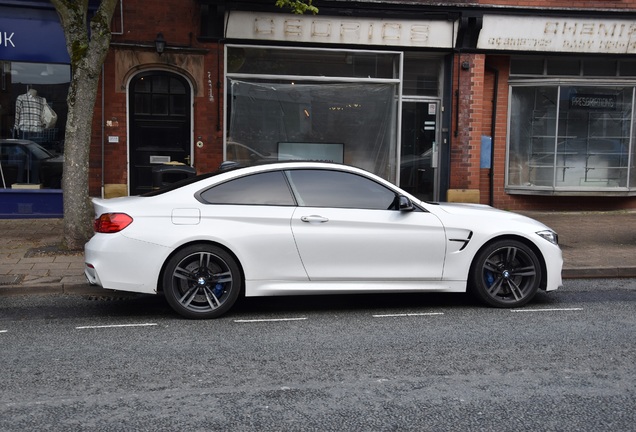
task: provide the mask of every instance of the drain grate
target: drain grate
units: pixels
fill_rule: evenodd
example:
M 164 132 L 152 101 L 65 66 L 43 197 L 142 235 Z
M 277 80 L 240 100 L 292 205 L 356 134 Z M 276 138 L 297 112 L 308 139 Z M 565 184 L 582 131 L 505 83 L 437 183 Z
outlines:
M 23 277 L 23 275 L 0 275 L 0 286 L 5 285 L 9 286 L 10 285 L 16 285 L 20 283 Z

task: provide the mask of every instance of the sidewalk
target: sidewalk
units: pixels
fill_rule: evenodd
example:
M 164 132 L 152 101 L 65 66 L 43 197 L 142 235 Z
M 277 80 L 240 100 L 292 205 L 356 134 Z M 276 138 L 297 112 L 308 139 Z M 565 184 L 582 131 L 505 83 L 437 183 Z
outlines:
M 70 293 L 100 295 L 106 293 L 103 289 L 89 286 L 84 276 L 83 252 L 60 252 L 57 247 L 61 240 L 63 227 L 61 219 L 0 219 L 0 294 L 47 293 Z M 563 278 L 575 278 L 636 277 L 636 211 L 614 211 L 610 212 L 522 212 L 544 223 L 557 231 L 564 258 Z

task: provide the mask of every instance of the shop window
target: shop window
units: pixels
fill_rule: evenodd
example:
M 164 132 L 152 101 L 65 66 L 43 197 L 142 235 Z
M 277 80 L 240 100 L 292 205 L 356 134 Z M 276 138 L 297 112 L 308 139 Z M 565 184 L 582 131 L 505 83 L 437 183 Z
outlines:
M 511 62 L 511 69 L 510 73 L 513 75 L 543 75 L 545 71 L 545 58 L 525 57 L 521 58 L 513 58 Z
M 442 75 L 442 61 L 438 58 L 434 58 L 418 55 L 415 53 L 405 53 L 404 59 L 403 78 L 403 94 L 415 96 L 430 96 L 437 97 L 441 92 L 441 85 L 440 78 Z
M 621 60 L 619 63 L 619 75 L 621 76 L 628 77 L 632 77 L 636 76 L 636 60 Z
M 580 75 L 581 71 L 581 63 L 579 59 L 573 58 L 569 58 L 566 57 L 562 58 L 548 58 L 546 68 L 547 75 L 552 75 L 573 76 Z
M 616 61 L 608 60 L 599 61 L 599 59 L 595 59 L 591 60 L 583 60 L 583 75 L 588 76 L 615 76 L 618 70 Z
M 57 64 L 16 62 L 2 62 L 0 69 L 1 78 L 0 99 L 0 143 L 3 158 L 1 167 L 12 175 L 0 180 L 0 187 L 12 187 L 12 182 L 31 184 L 35 187 L 47 188 L 60 188 L 58 175 L 61 170 L 61 156 L 64 150 L 64 135 L 68 109 L 66 100 L 70 83 L 70 66 Z M 26 140 L 20 144 L 20 149 L 26 152 L 26 158 L 19 159 L 15 142 L 7 142 L 6 138 Z M 4 166 L 10 163 L 11 167 Z
M 512 56 L 510 64 L 510 77 L 536 78 L 548 76 L 582 76 L 605 77 L 614 77 L 618 76 L 627 77 L 632 77 L 636 76 L 636 60 L 604 58 L 596 58 L 550 57 L 522 56 Z
M 538 193 L 552 191 L 565 193 L 578 192 L 636 191 L 633 126 L 634 87 L 600 86 L 514 86 L 511 91 L 511 109 L 507 174 L 507 187 L 509 192 L 520 191 L 534 191 Z
M 397 55 L 393 54 L 349 51 L 286 49 L 243 47 L 228 47 L 227 57 L 228 73 L 234 73 L 264 75 L 315 76 L 356 78 L 389 79 L 394 77 L 394 67 Z
M 327 160 L 361 167 L 390 180 L 398 178 L 395 157 L 397 150 L 397 109 L 399 97 L 400 52 L 233 46 L 228 46 L 226 53 L 228 84 L 226 146 L 226 159 L 251 164 L 264 160 L 300 159 Z M 439 61 L 428 61 L 419 74 L 421 91 L 438 93 Z
M 265 160 L 316 159 L 340 162 L 364 168 L 388 179 L 396 173 L 387 170 L 390 165 L 390 158 L 395 150 L 396 84 L 326 83 L 322 84 L 302 83 L 287 84 L 274 82 L 260 83 L 235 80 L 230 80 L 231 98 L 231 116 L 227 141 L 227 159 L 249 164 Z M 293 154 L 286 150 L 290 148 L 295 149 Z M 325 151 L 318 151 L 322 145 Z

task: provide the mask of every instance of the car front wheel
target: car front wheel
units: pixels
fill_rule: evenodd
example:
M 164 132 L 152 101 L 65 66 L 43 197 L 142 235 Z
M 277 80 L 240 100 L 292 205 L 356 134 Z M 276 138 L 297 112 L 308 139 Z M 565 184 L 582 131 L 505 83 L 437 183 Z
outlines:
M 542 276 L 540 262 L 533 250 L 521 242 L 513 240 L 501 240 L 484 247 L 477 256 L 471 271 L 471 287 L 474 294 L 480 299 L 491 306 L 500 307 L 518 307 L 524 305 L 532 299 L 538 290 Z
M 178 313 L 187 318 L 200 319 L 216 318 L 228 311 L 237 299 L 242 287 L 242 276 L 238 265 L 235 259 L 223 249 L 210 245 L 192 245 L 177 252 L 167 263 L 163 276 L 163 288 L 165 297 L 170 306 Z

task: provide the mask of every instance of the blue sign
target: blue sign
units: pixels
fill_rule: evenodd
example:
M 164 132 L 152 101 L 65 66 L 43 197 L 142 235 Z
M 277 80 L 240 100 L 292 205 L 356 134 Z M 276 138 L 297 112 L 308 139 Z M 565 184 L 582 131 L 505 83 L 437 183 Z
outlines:
M 491 156 L 492 146 L 492 137 L 488 136 L 481 136 L 481 143 L 480 164 L 480 168 L 491 168 L 492 166 Z
M 21 18 L 9 18 L 1 17 L 0 22 L 0 60 L 12 61 L 48 63 L 61 63 L 70 64 L 70 59 L 66 47 L 65 36 L 59 21 Z

